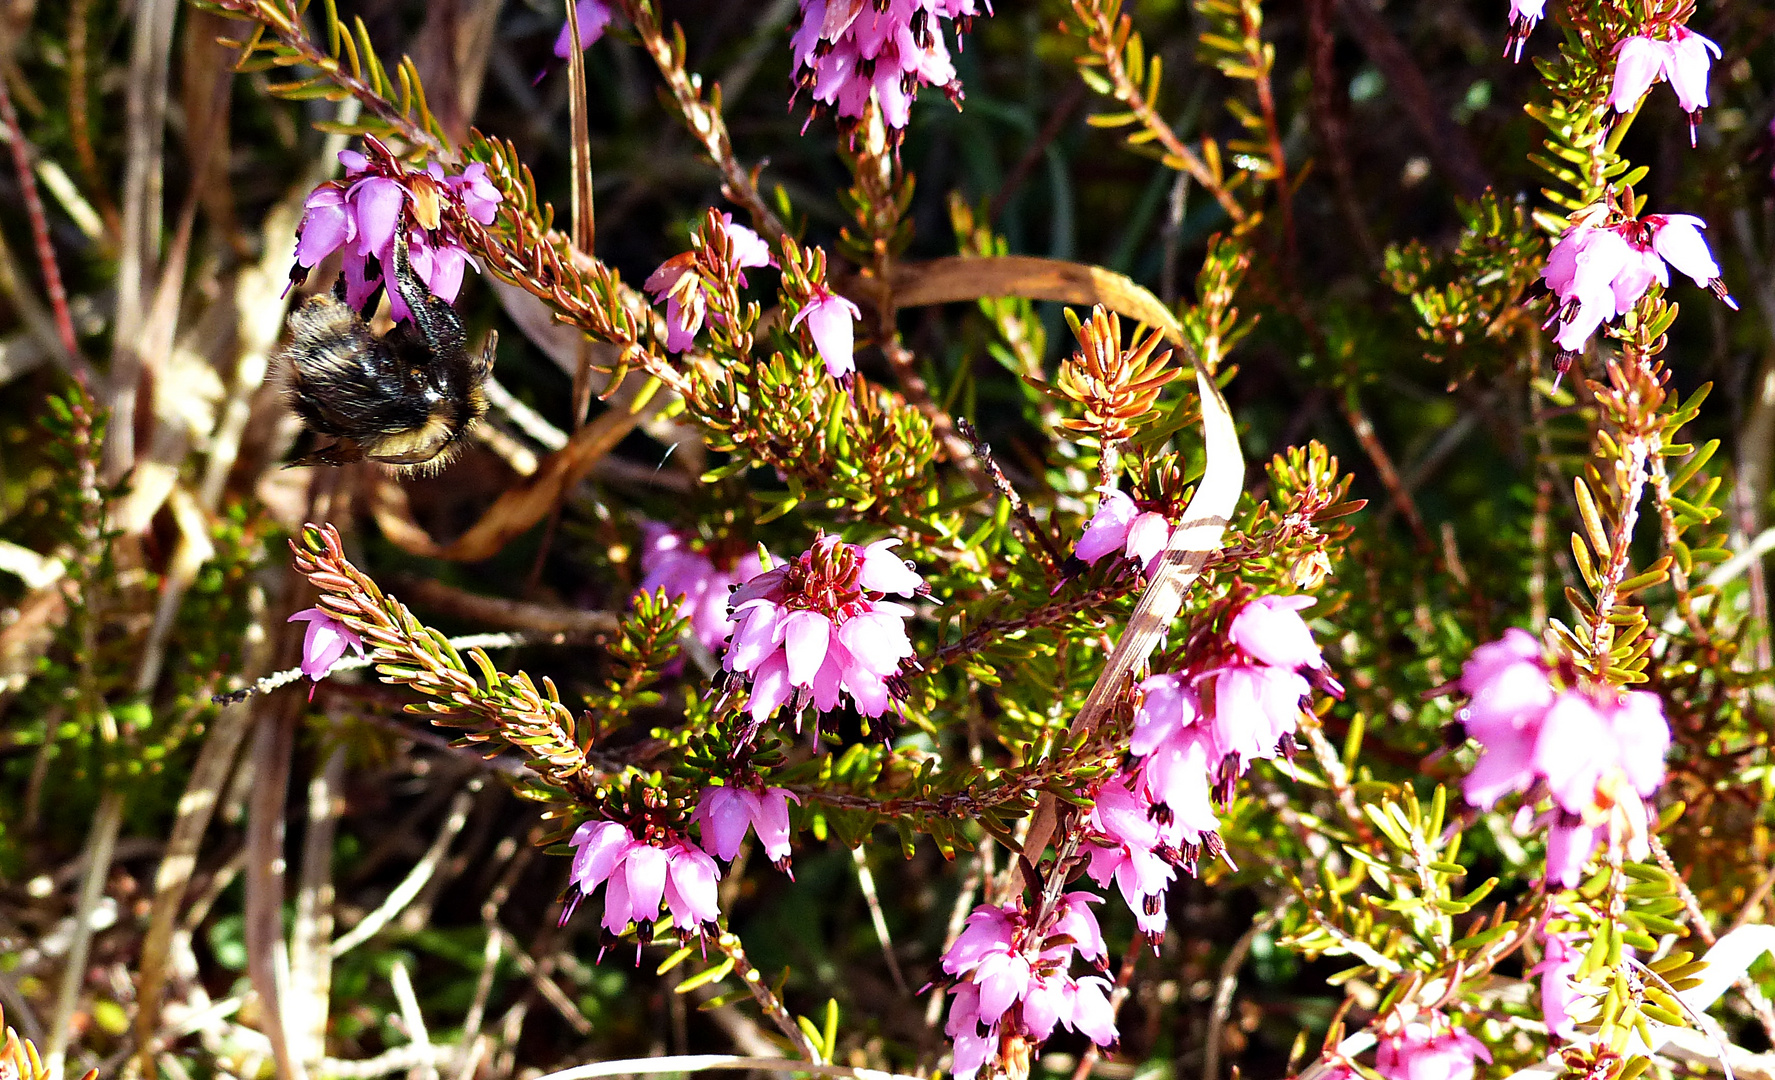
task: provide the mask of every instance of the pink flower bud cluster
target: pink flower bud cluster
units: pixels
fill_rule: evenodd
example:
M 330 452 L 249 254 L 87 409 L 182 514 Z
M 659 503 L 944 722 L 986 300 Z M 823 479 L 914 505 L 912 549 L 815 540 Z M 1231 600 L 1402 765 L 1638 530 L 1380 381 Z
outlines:
M 942 969 L 958 980 L 949 992 L 953 995 L 945 1031 L 954 1041 L 954 1080 L 971 1080 L 987 1062 L 997 1056 L 1002 1040 L 1015 1038 L 1038 1044 L 1048 1039 L 1058 1025 L 1080 1033 L 1101 1047 L 1117 1040 L 1114 1011 L 1109 1000 L 1110 982 L 1099 974 L 1075 978 L 1070 972 L 1073 955 L 1102 968 L 1108 954 L 1097 922 L 1088 905 L 1101 899 L 1085 891 L 1062 895 L 1051 915 L 1037 928 L 1019 900 L 1001 906 L 981 905 L 969 915 L 966 927 L 942 958 Z
M 759 726 L 793 697 L 797 713 L 808 700 L 822 713 L 835 709 L 847 696 L 863 716 L 878 717 L 888 710 L 891 696 L 905 696 L 898 679 L 902 662 L 914 655 L 904 624 L 913 609 L 885 599 L 890 593 L 909 598 L 930 592 L 913 567 L 892 554 L 898 539 L 879 540 L 866 548 L 823 535 L 800 557 L 747 581 L 730 598 L 735 629 L 723 661 L 724 671 L 749 680 L 751 722 Z
M 1667 40 L 1641 35 L 1631 36 L 1618 43 L 1615 49 L 1616 68 L 1608 103 L 1618 113 L 1626 113 L 1636 108 L 1649 89 L 1657 82 L 1668 80 L 1690 122 L 1691 146 L 1695 145 L 1701 110 L 1709 105 L 1708 80 L 1712 58 L 1720 56 L 1720 49 L 1715 42 L 1680 25 L 1670 25 Z
M 1691 215 L 1652 215 L 1602 228 L 1580 220 L 1571 225 L 1555 244 L 1542 277 L 1559 301 L 1546 325 L 1560 324 L 1554 339 L 1561 352 L 1561 373 L 1602 323 L 1631 311 L 1653 282 L 1668 287 L 1670 267 L 1690 277 L 1701 287 L 1710 288 L 1733 308 L 1737 307 L 1720 280 L 1720 269 L 1701 233 L 1706 223 Z
M 745 552 L 724 567 L 718 567 L 708 553 L 694 550 L 685 536 L 665 524 L 650 521 L 642 523 L 643 541 L 640 563 L 645 576 L 636 592 L 650 594 L 662 588 L 668 597 L 679 599 L 677 614 L 690 620 L 692 634 L 712 653 L 720 649 L 734 628 L 728 616 L 729 593 L 740 583 L 758 575 L 764 569 L 757 553 Z
M 1133 498 L 1110 484 L 1096 488 L 1101 495 L 1096 512 L 1076 544 L 1074 557 L 1093 566 L 1111 553 L 1121 553 L 1131 560 L 1138 560 L 1143 569 L 1167 547 L 1172 527 L 1168 519 L 1158 511 L 1143 511 Z
M 792 40 L 798 90 L 807 89 L 817 105 L 831 108 L 842 118 L 860 118 L 871 96 L 876 100 L 884 123 L 892 130 L 904 129 L 908 121 L 910 107 L 920 88 L 933 85 L 958 102 L 962 90 L 937 20 L 960 19 L 964 24 L 981 11 L 991 14 L 987 0 L 805 0 L 803 0 L 800 24 Z
M 754 790 L 739 786 L 706 786 L 699 796 L 694 818 L 700 827 L 703 843 L 720 859 L 731 862 L 738 852 L 748 830 L 755 832 L 766 855 L 778 868 L 787 872 L 791 850 L 788 801 L 800 799 L 785 789 L 770 787 Z
M 1671 736 L 1660 700 L 1651 693 L 1556 689 L 1539 641 L 1521 630 L 1510 630 L 1502 640 L 1479 647 L 1463 667 L 1460 686 L 1472 699 L 1461 718 L 1467 733 L 1484 747 L 1482 755 L 1462 787 L 1468 801 L 1485 810 L 1507 793 L 1528 791 L 1540 784 L 1553 800 L 1548 839 L 1548 878 L 1564 887 L 1575 887 L 1599 842 L 1639 859 L 1645 857 L 1648 820 L 1644 801 L 1662 784 Z
M 374 139 L 366 141 L 367 154 L 343 150 L 338 157 L 347 170 L 343 180 L 324 182 L 310 194 L 299 229 L 292 283 L 305 281 L 308 271 L 337 251 L 342 251 L 347 304 L 360 311 L 381 287 L 392 263 L 395 232 L 406 222 L 409 260 L 431 293 L 450 303 L 459 295 L 465 267 L 474 263 L 452 228 L 452 220 L 471 219 L 485 225 L 494 221 L 503 194 L 489 181 L 485 164 L 472 162 L 460 175 L 448 176 L 437 162 L 430 162 L 423 173 L 407 169 Z M 387 290 L 393 318 L 404 321 L 410 314 L 397 289 Z
M 1491 1055 L 1485 1046 L 1464 1030 L 1451 1026 L 1441 1014 L 1432 1014 L 1430 1022 L 1415 1022 L 1404 1025 L 1401 1030 L 1381 1035 L 1377 1052 L 1375 1069 L 1388 1080 L 1474 1080 L 1476 1059 L 1491 1062 Z
M 646 839 L 637 839 L 627 827 L 609 820 L 582 822 L 569 841 L 574 850 L 568 899 L 560 920 L 565 924 L 580 900 L 605 885 L 603 929 L 617 935 L 634 922 L 644 944 L 650 938 L 654 921 L 660 916 L 662 903 L 670 910 L 673 923 L 682 933 L 698 933 L 719 917 L 717 886 L 721 873 L 715 861 L 690 840 L 666 830 L 646 829 Z
M 667 329 L 666 348 L 672 352 L 681 352 L 690 347 L 704 322 L 707 308 L 707 288 L 695 265 L 698 253 L 692 251 L 682 253 L 667 260 L 644 283 L 644 289 L 652 296 L 655 303 L 665 300 Z M 718 226 L 724 235 L 728 246 L 732 272 L 736 273 L 741 286 L 747 285 L 744 269 L 775 265 L 769 244 L 752 229 L 733 222 L 731 214 L 721 213 Z
M 1230 800 L 1232 783 L 1257 759 L 1272 758 L 1288 747 L 1313 684 L 1341 693 L 1299 612 L 1314 602 L 1307 596 L 1264 596 L 1246 603 L 1235 615 L 1212 665 L 1200 671 L 1154 675 L 1143 682 L 1130 745 L 1135 764 L 1100 790 L 1086 823 L 1094 838 L 1087 872 L 1102 886 L 1114 880 L 1144 932 L 1157 936 L 1167 926 L 1163 897 L 1178 868 L 1193 872 L 1200 850 L 1219 851 L 1214 797 Z

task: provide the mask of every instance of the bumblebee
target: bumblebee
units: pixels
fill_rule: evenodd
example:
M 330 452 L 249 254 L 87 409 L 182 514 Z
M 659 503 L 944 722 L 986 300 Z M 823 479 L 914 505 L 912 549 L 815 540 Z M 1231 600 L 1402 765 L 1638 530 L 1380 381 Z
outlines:
M 484 385 L 492 367 L 497 337 L 492 333 L 479 356 L 469 355 L 465 331 L 452 305 L 432 293 L 410 265 L 404 225 L 395 232 L 391 281 L 412 315 L 381 338 L 374 335 L 362 316 L 345 302 L 342 279 L 331 295 L 314 295 L 289 316 L 290 340 L 277 357 L 288 405 L 315 434 L 336 440 L 294 461 L 291 465 L 341 465 L 367 459 L 409 469 L 441 469 L 460 446 L 461 437 L 488 411 Z

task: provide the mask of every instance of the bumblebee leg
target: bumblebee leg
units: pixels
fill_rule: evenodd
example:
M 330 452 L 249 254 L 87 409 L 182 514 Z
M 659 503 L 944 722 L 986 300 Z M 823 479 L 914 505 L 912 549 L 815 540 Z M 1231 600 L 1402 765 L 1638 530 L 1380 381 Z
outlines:
M 397 226 L 393 248 L 393 285 L 410 311 L 413 329 L 433 356 L 444 357 L 460 355 L 466 351 L 466 335 L 454 308 L 447 302 L 435 296 L 413 268 L 409 257 L 405 213 Z

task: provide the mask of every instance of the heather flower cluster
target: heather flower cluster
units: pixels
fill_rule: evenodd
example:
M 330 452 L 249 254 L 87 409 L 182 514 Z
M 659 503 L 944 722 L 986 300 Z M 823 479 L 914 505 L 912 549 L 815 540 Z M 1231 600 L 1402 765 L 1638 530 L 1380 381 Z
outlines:
M 1708 80 L 1712 59 L 1721 55 L 1715 42 L 1680 25 L 1670 25 L 1668 39 L 1637 35 L 1622 40 L 1615 48 L 1616 68 L 1608 103 L 1618 113 L 1626 113 L 1636 108 L 1649 89 L 1658 82 L 1668 80 L 1690 122 L 1691 146 L 1695 145 L 1701 110 L 1709 105 Z
M 985 0 L 834 0 L 801 0 L 801 21 L 792 41 L 798 91 L 805 88 L 818 106 L 830 107 L 840 118 L 860 118 L 872 96 L 887 127 L 902 130 L 908 122 L 911 104 L 921 87 L 935 86 L 959 103 L 961 88 L 938 22 L 943 19 L 967 21 L 979 13 L 991 14 Z
M 1491 1062 L 1490 1052 L 1478 1040 L 1461 1028 L 1453 1027 L 1441 1014 L 1435 1013 L 1426 1021 L 1415 1021 L 1382 1035 L 1377 1048 L 1375 1070 L 1388 1080 L 1474 1080 L 1475 1059 Z
M 666 348 L 672 352 L 681 352 L 689 348 L 704 323 L 707 311 L 707 285 L 696 268 L 697 252 L 688 251 L 668 259 L 645 280 L 644 289 L 658 302 L 665 301 L 667 330 Z M 742 286 L 748 284 L 743 270 L 775 264 L 769 244 L 752 229 L 733 222 L 731 214 L 721 213 L 718 226 L 725 238 L 732 270 Z
M 1273 758 L 1289 748 L 1312 686 L 1341 693 L 1299 612 L 1314 602 L 1307 596 L 1265 596 L 1247 602 L 1231 620 L 1226 637 L 1208 663 L 1194 672 L 1158 674 L 1143 681 L 1130 744 L 1133 766 L 1103 786 L 1085 823 L 1093 840 L 1087 872 L 1102 886 L 1114 880 L 1144 933 L 1159 936 L 1167 925 L 1163 897 L 1179 868 L 1193 872 L 1200 851 L 1220 851 L 1214 800 L 1230 801 L 1232 786 L 1254 760 Z
M 1561 374 L 1601 324 L 1631 311 L 1654 281 L 1668 287 L 1671 267 L 1705 288 L 1710 288 L 1735 310 L 1737 306 L 1720 280 L 1720 271 L 1702 234 L 1705 222 L 1691 215 L 1649 215 L 1607 226 L 1591 224 L 1597 214 L 1577 217 L 1556 242 L 1542 276 L 1557 301 L 1546 325 L 1560 324 L 1554 339 L 1561 352 Z
M 1536 791 L 1551 796 L 1553 807 L 1542 819 L 1548 824 L 1548 879 L 1564 887 L 1575 887 L 1597 846 L 1645 858 L 1648 814 L 1644 801 L 1661 786 L 1671 736 L 1659 697 L 1647 692 L 1581 688 L 1556 689 L 1539 641 L 1521 630 L 1510 630 L 1502 640 L 1479 647 L 1463 667 L 1460 685 L 1472 700 L 1460 716 L 1468 735 L 1480 743 L 1484 752 L 1463 785 L 1466 800 L 1486 810 L 1508 793 Z
M 677 615 L 689 619 L 691 631 L 704 648 L 713 653 L 720 649 L 734 628 L 728 615 L 729 593 L 741 583 L 763 572 L 763 565 L 756 552 L 747 552 L 719 567 L 707 552 L 695 550 L 683 534 L 662 523 L 648 521 L 642 524 L 643 539 L 640 562 L 644 577 L 637 592 L 650 594 L 662 588 L 668 598 L 678 600 Z
M 1095 513 L 1075 546 L 1075 557 L 1087 564 L 1094 565 L 1113 552 L 1139 562 L 1144 569 L 1166 548 L 1173 527 L 1165 515 L 1155 510 L 1142 510 L 1134 499 L 1112 484 L 1096 488 L 1101 496 Z
M 766 855 L 778 868 L 788 872 L 791 849 L 788 801 L 800 799 L 785 789 L 767 786 L 758 790 L 731 785 L 705 787 L 699 796 L 693 817 L 699 826 L 704 844 L 721 860 L 732 862 L 749 830 L 755 833 Z
M 603 928 L 614 936 L 635 923 L 642 944 L 650 940 L 653 922 L 660 916 L 662 903 L 669 909 L 675 927 L 686 934 L 699 933 L 718 918 L 717 885 L 721 875 L 717 863 L 692 841 L 666 830 L 647 828 L 645 838 L 638 838 L 625 826 L 607 819 L 582 822 L 569 841 L 574 850 L 568 898 L 560 920 L 565 923 L 581 899 L 605 885 Z
M 969 915 L 966 927 L 941 960 L 943 970 L 957 980 L 949 992 L 953 996 L 945 1031 L 955 1043 L 951 1071 L 956 1080 L 970 1080 L 1012 1040 L 1039 1045 L 1060 1025 L 1084 1035 L 1100 1047 L 1117 1041 L 1114 1011 L 1109 1000 L 1110 982 L 1101 975 L 1074 976 L 1069 972 L 1074 954 L 1101 969 L 1108 955 L 1098 923 L 1089 906 L 1101 898 L 1082 891 L 1061 895 L 1052 913 L 1037 926 L 1019 899 L 1000 906 L 980 905 Z
M 362 311 L 380 289 L 391 266 L 396 229 L 405 229 L 410 262 L 431 293 L 451 303 L 458 297 L 466 268 L 474 262 L 455 232 L 455 222 L 470 219 L 484 225 L 494 222 L 502 195 L 488 178 L 485 164 L 472 163 L 459 174 L 449 176 L 435 160 L 422 172 L 406 169 L 384 146 L 374 138 L 366 139 L 365 152 L 343 151 L 338 156 L 346 171 L 343 180 L 324 182 L 310 194 L 299 230 L 292 284 L 305 280 L 309 271 L 335 252 L 342 252 L 347 304 Z M 388 289 L 392 317 L 399 321 L 410 316 L 398 290 Z
M 880 717 L 906 688 L 899 680 L 900 665 L 914 655 L 904 624 L 913 609 L 886 599 L 889 594 L 910 598 L 930 591 L 911 565 L 892 554 L 898 539 L 879 540 L 866 548 L 823 534 L 800 557 L 751 579 L 733 593 L 730 601 L 735 629 L 723 661 L 723 670 L 750 683 L 750 714 L 756 727 L 793 699 L 796 716 L 809 701 L 821 713 L 835 709 L 847 697 L 865 717 Z

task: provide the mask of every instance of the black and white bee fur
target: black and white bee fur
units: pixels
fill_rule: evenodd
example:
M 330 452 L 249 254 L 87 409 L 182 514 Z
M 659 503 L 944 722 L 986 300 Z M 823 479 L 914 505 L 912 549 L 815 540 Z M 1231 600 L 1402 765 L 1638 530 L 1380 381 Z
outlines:
M 493 364 L 497 336 L 492 334 L 478 357 L 469 355 L 465 331 L 452 305 L 431 293 L 410 264 L 404 225 L 396 231 L 390 279 L 412 316 L 378 339 L 361 315 L 344 302 L 342 281 L 332 295 L 314 295 L 289 316 L 290 339 L 276 357 L 289 406 L 315 434 L 335 440 L 294 461 L 291 465 L 342 465 L 368 459 L 408 470 L 439 470 L 447 464 L 467 432 L 488 410 L 484 386 Z

